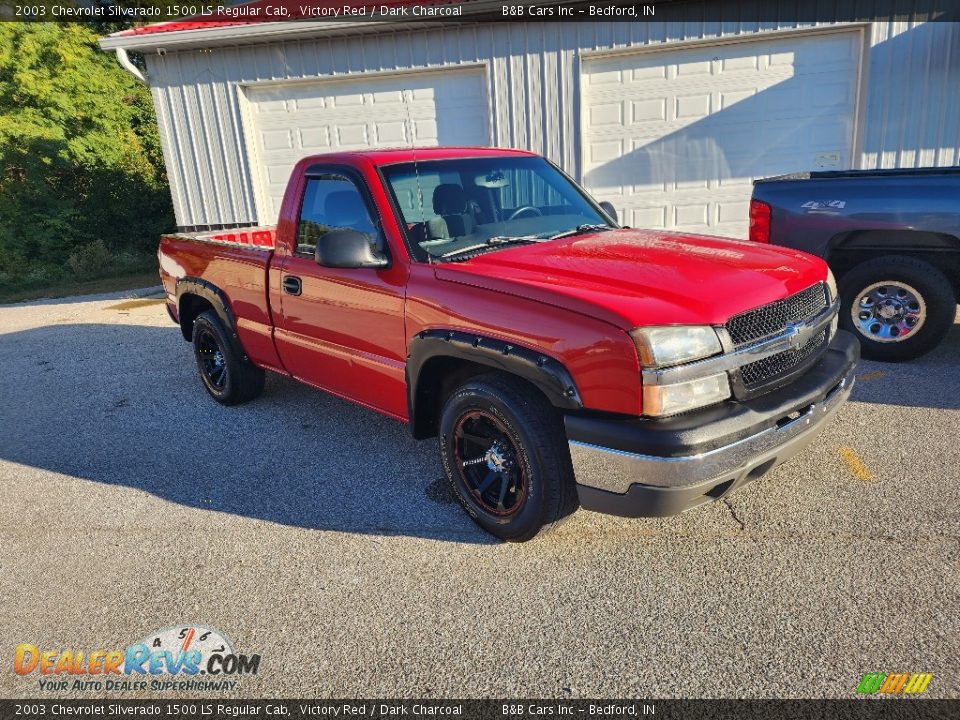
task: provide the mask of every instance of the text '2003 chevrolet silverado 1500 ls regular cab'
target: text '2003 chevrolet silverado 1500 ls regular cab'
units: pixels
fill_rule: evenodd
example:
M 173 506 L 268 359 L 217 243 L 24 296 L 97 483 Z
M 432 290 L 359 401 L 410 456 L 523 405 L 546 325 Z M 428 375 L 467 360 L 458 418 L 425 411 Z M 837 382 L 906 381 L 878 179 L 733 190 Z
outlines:
M 264 369 L 284 374 L 408 423 L 415 438 L 438 437 L 443 468 L 464 508 L 482 528 L 506 540 L 527 540 L 581 507 L 626 516 L 669 516 L 719 497 L 759 477 L 807 445 L 850 393 L 860 348 L 852 336 L 836 329 L 836 289 L 825 262 L 803 253 L 745 242 L 620 228 L 611 206 L 598 204 L 543 157 L 520 151 L 472 148 L 432 148 L 331 154 L 303 159 L 293 169 L 276 227 L 163 236 L 158 256 L 170 314 L 192 345 L 206 391 L 225 405 L 251 400 L 263 389 Z

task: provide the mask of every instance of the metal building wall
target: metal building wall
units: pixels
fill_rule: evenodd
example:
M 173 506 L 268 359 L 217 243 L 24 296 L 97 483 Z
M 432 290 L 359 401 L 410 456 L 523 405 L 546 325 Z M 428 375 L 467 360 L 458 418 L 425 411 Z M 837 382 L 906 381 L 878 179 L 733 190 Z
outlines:
M 580 177 L 580 66 L 581 52 L 639 46 L 656 46 L 815 27 L 816 23 L 750 23 L 688 22 L 484 24 L 292 41 L 147 55 L 148 71 L 158 115 L 178 225 L 188 226 L 276 221 L 257 215 L 240 111 L 238 85 L 255 81 L 334 77 L 342 74 L 447 67 L 476 62 L 487 62 L 489 109 L 493 145 L 532 149 L 554 160 L 574 176 Z M 872 23 L 867 29 L 863 100 L 860 109 L 859 166 L 867 168 L 960 164 L 960 23 L 891 22 Z

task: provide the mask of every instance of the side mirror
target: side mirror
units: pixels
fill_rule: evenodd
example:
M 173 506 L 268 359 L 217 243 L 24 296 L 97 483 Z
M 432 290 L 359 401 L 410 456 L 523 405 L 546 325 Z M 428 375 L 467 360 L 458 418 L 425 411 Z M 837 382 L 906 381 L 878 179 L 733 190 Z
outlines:
M 326 267 L 339 268 L 385 268 L 389 266 L 389 259 L 383 254 L 376 250 L 374 241 L 368 234 L 352 229 L 332 230 L 320 236 L 317 240 L 315 251 L 315 259 L 318 264 Z
M 612 204 L 608 201 L 601 201 L 599 204 L 600 208 L 616 223 L 619 223 L 618 218 L 616 210 Z

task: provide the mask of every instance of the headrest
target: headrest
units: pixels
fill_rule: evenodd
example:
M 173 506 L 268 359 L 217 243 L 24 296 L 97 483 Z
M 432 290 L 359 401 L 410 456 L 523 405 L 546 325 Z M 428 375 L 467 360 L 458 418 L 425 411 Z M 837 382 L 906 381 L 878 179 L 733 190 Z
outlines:
M 456 184 L 441 184 L 436 187 L 433 193 L 433 211 L 439 215 L 447 215 L 460 214 L 464 212 L 466 207 L 467 197 L 462 187 Z

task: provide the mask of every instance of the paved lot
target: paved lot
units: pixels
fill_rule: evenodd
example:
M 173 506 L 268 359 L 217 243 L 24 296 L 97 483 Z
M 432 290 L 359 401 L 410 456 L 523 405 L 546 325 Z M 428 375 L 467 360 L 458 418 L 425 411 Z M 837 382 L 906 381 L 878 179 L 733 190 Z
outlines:
M 10 670 L 14 646 L 24 641 L 51 648 L 122 648 L 155 629 L 193 620 L 221 629 L 241 652 L 262 654 L 260 674 L 240 681 L 236 696 L 659 696 L 728 696 L 847 697 L 864 671 L 934 672 L 927 695 L 960 697 L 960 325 L 936 353 L 906 366 L 863 364 L 855 395 L 816 445 L 797 460 L 724 502 L 668 520 L 628 521 L 582 512 L 552 535 L 521 546 L 494 543 L 474 527 L 442 487 L 433 442 L 413 442 L 403 426 L 292 382 L 270 376 L 264 397 L 242 408 L 224 409 L 205 397 L 189 349 L 156 301 L 123 302 L 115 295 L 0 307 L 0 656 L 0 697 L 38 695 L 37 677 L 17 678 Z

